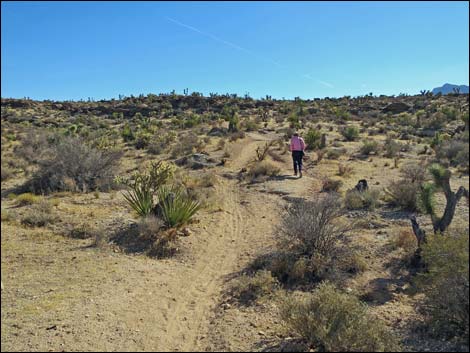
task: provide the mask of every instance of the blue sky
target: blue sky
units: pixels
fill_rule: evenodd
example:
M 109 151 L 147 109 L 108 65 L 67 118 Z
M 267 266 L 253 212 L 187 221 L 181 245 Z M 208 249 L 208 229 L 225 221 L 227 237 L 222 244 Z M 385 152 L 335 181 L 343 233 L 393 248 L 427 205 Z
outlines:
M 45 2 L 1 1 L 1 97 L 63 100 L 86 98 L 105 99 L 123 95 L 169 92 L 174 89 L 181 94 L 185 88 L 207 95 L 211 92 L 246 94 L 258 99 L 267 94 L 277 98 L 339 97 L 344 95 L 418 93 L 422 89 L 431 89 L 445 83 L 468 84 L 469 70 L 469 2 Z

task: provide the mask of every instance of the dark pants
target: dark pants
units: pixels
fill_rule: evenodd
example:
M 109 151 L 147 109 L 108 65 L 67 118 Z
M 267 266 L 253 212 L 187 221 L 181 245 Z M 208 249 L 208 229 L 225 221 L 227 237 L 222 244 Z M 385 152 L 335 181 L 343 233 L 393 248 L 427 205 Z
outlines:
M 292 155 L 294 168 L 294 172 L 297 173 L 297 171 L 301 172 L 302 170 L 302 160 L 304 153 L 303 151 L 292 151 Z

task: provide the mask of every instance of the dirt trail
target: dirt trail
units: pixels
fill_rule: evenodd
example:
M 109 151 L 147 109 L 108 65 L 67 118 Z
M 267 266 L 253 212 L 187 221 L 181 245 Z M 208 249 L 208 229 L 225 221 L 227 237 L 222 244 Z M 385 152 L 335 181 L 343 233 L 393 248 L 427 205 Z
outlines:
M 182 258 L 156 261 L 148 258 L 88 250 L 86 244 L 81 248 L 66 238 L 45 236 L 38 243 L 37 236 L 2 223 L 2 247 L 9 249 L 2 257 L 2 279 L 7 288 L 2 294 L 2 350 L 78 350 L 117 351 L 128 350 L 151 351 L 180 351 L 203 350 L 208 344 L 202 340 L 208 336 L 209 323 L 226 281 L 250 261 L 258 250 L 271 241 L 273 224 L 279 209 L 279 198 L 274 195 L 257 193 L 240 187 L 238 180 L 220 176 L 227 173 L 234 175 L 254 157 L 256 146 L 263 144 L 270 137 L 254 134 L 235 144 L 231 161 L 217 173 L 216 191 L 222 203 L 220 211 L 201 215 L 201 223 L 193 226 L 194 235 L 181 240 L 188 250 Z M 32 256 L 22 257 L 29 252 Z

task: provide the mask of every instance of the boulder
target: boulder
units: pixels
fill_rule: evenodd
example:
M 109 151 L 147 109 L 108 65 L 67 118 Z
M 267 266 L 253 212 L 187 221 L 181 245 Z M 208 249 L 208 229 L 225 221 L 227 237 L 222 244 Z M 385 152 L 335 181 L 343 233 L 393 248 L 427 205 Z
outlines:
M 214 167 L 221 164 L 221 162 L 209 157 L 208 155 L 200 153 L 196 153 L 191 155 L 183 157 L 175 161 L 176 164 L 180 166 L 187 166 L 193 169 L 198 169 L 209 168 Z
M 227 135 L 228 131 L 228 129 L 223 127 L 214 127 L 208 132 L 208 136 L 223 136 Z
M 398 114 L 403 112 L 407 112 L 411 108 L 408 104 L 401 102 L 393 102 L 395 103 L 391 103 L 384 108 L 383 107 L 382 112 L 386 113 L 390 112 L 394 114 Z

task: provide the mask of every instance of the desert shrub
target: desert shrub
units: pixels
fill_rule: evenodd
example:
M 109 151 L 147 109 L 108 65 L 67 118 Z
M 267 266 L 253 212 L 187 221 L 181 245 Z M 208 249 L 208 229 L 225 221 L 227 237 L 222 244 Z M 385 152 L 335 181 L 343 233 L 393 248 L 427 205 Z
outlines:
M 340 156 L 345 154 L 346 152 L 346 150 L 344 149 L 335 149 L 331 148 L 327 150 L 326 155 L 327 153 L 327 158 L 330 159 L 335 160 L 339 159 Z
M 448 234 L 442 235 L 438 234 L 429 236 L 426 243 L 422 247 L 422 257 L 427 270 L 419 275 L 416 281 L 417 288 L 425 293 L 426 297 L 421 307 L 427 318 L 427 322 L 434 335 L 446 337 L 461 336 L 468 341 L 469 329 L 469 241 L 468 232 L 462 232 L 454 236 Z
M 183 137 L 182 137 L 172 149 L 171 152 L 171 156 L 172 158 L 176 158 L 180 156 L 187 155 L 192 153 L 196 150 L 202 146 L 201 142 L 196 134 L 192 133 L 190 133 Z
M 330 178 L 325 178 L 327 179 L 323 180 L 322 187 L 322 191 L 325 192 L 338 192 L 343 183 L 341 180 L 332 179 Z
M 404 179 L 412 183 L 416 183 L 420 184 L 424 182 L 426 178 L 426 169 L 423 165 L 412 162 L 403 165 L 400 170 L 400 173 Z
M 32 205 L 40 201 L 41 199 L 40 197 L 35 195 L 31 193 L 24 193 L 17 196 L 16 197 L 16 202 L 18 206 Z
M 134 147 L 137 149 L 144 149 L 148 147 L 149 145 L 151 136 L 149 134 L 139 133 L 136 137 L 134 143 Z
M 36 130 L 30 129 L 22 139 L 21 145 L 14 147 L 14 154 L 30 163 L 36 163 L 42 159 L 47 152 L 50 146 L 54 141 L 57 137 L 55 137 L 49 133 L 42 130 Z
M 377 190 L 366 190 L 361 192 L 355 189 L 353 189 L 346 192 L 344 200 L 345 207 L 351 210 L 360 209 L 374 210 L 377 206 L 379 201 L 380 196 L 380 192 Z
M 339 219 L 344 213 L 338 196 L 334 195 L 328 195 L 321 199 L 313 201 L 299 201 L 289 206 L 277 229 L 277 234 L 282 244 L 285 243 L 286 249 L 290 249 L 296 253 L 301 255 L 310 256 L 314 254 L 318 254 L 326 256 L 333 256 L 339 240 L 343 238 L 348 229 L 341 223 Z
M 360 153 L 363 155 L 369 155 L 372 153 L 377 154 L 379 151 L 380 150 L 378 142 L 377 142 L 373 140 L 365 140 L 364 139 L 363 144 L 360 148 Z
M 359 131 L 357 127 L 353 126 L 349 126 L 341 130 L 341 133 L 346 140 L 347 141 L 355 141 L 359 136 Z
M 246 120 L 242 123 L 242 127 L 247 131 L 254 131 L 259 129 L 260 127 L 259 123 L 253 120 Z
M 391 335 L 388 328 L 379 320 L 367 312 L 367 306 L 361 303 L 355 296 L 343 293 L 336 289 L 332 284 L 322 282 L 314 292 L 298 297 L 290 294 L 282 303 L 280 313 L 282 319 L 290 330 L 304 339 L 310 344 L 318 347 L 323 351 L 371 351 L 379 352 L 396 351 L 400 349 L 397 339 Z
M 387 202 L 393 206 L 399 207 L 404 210 L 412 212 L 418 210 L 418 197 L 420 190 L 419 184 L 411 182 L 407 180 L 400 180 L 394 181 L 385 189 L 386 194 L 388 198 Z
M 441 110 L 441 111 L 445 116 L 448 121 L 452 121 L 457 119 L 457 117 L 458 113 L 456 109 L 451 107 L 443 107 Z
M 162 186 L 157 190 L 158 202 L 156 206 L 156 212 L 164 221 L 167 226 L 172 227 L 178 227 L 188 223 L 201 207 L 200 203 L 196 200 L 191 199 L 183 188 L 178 186 L 170 186 L 172 187 Z
M 278 282 L 272 275 L 270 271 L 262 270 L 255 273 L 255 275 L 251 277 L 247 275 L 241 276 L 233 285 L 231 290 L 231 294 L 236 298 L 243 304 L 249 304 L 255 301 L 259 298 L 271 294 L 278 286 Z
M 432 114 L 430 118 L 426 119 L 425 122 L 424 126 L 431 129 L 439 130 L 443 128 L 447 122 L 447 120 L 446 115 L 441 112 L 437 112 L 433 114 Z
M 89 146 L 82 139 L 68 137 L 51 148 L 51 157 L 40 161 L 40 168 L 33 176 L 32 180 L 27 184 L 27 188 L 34 192 L 69 191 L 79 191 L 86 192 L 96 190 L 108 190 L 112 187 L 114 175 L 117 165 L 122 153 L 117 151 L 103 151 Z
M 43 199 L 33 205 L 21 218 L 21 223 L 28 226 L 37 227 L 42 227 L 55 221 L 56 216 L 53 212 L 52 206 L 47 200 Z
M 393 137 L 389 136 L 388 135 L 384 144 L 384 149 L 385 151 L 384 156 L 388 158 L 394 158 L 400 152 L 401 148 L 401 144 L 393 139 Z
M 133 131 L 128 123 L 126 123 L 123 128 L 121 135 L 125 143 L 126 142 L 130 142 L 134 140 L 135 139 L 135 135 Z
M 416 237 L 412 231 L 413 230 L 406 228 L 408 229 L 402 229 L 398 232 L 394 233 L 391 240 L 391 244 L 393 248 L 399 248 L 403 249 L 408 252 L 411 252 L 416 250 L 417 246 L 417 241 Z
M 275 176 L 279 174 L 280 172 L 280 168 L 268 161 L 260 161 L 262 162 L 257 162 L 252 165 L 248 171 L 248 176 L 253 180 L 261 176 Z
M 469 156 L 469 143 L 453 139 L 443 142 L 436 150 L 436 157 L 441 161 L 447 159 L 452 166 L 462 165 L 464 166 L 468 166 Z
M 140 217 L 144 217 L 151 213 L 155 207 L 154 200 L 154 196 L 159 188 L 166 183 L 169 178 L 173 176 L 174 168 L 169 164 L 160 161 L 158 162 L 152 162 L 146 170 L 135 172 L 131 178 L 116 177 L 115 182 L 126 186 L 130 189 L 124 192 L 123 195 L 127 202 Z
M 321 133 L 319 130 L 313 129 L 309 129 L 307 133 L 305 134 L 305 138 L 306 148 L 309 150 L 315 150 L 321 148 Z
M 353 168 L 349 165 L 344 164 L 340 163 L 338 166 L 338 175 L 341 176 L 348 176 L 353 172 Z
M 368 269 L 368 265 L 363 255 L 356 251 L 349 250 L 342 253 L 337 262 L 337 266 L 346 272 L 355 274 L 364 272 Z

